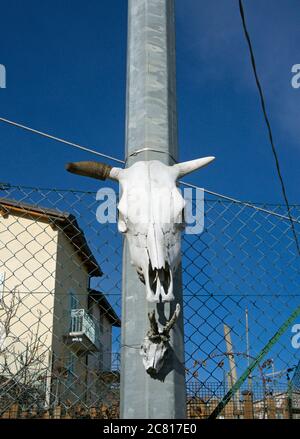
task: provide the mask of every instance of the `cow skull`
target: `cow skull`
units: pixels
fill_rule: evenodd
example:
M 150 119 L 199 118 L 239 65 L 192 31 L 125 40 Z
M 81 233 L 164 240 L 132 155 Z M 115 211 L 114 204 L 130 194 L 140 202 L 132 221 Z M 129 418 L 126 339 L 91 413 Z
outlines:
M 183 216 L 184 200 L 176 185 L 176 180 L 210 163 L 215 157 L 208 157 L 180 163 L 168 166 L 159 161 L 140 161 L 125 169 L 113 167 L 105 164 L 93 162 L 68 163 L 67 168 L 69 172 L 104 180 L 108 178 L 119 182 L 121 195 L 118 207 L 119 216 L 118 221 L 118 230 L 125 235 L 128 241 L 132 265 L 134 265 L 140 279 L 146 285 L 147 301 L 152 302 L 169 302 L 174 300 L 173 287 L 173 276 L 180 262 L 180 233 L 184 226 Z
M 170 332 L 175 323 L 178 318 L 180 311 L 180 305 L 177 303 L 175 311 L 171 319 L 167 323 L 161 330 L 158 328 L 158 324 L 155 317 L 155 311 L 152 311 L 152 313 L 148 313 L 148 317 L 150 322 L 150 329 L 147 334 L 141 347 L 140 353 L 143 358 L 143 363 L 147 373 L 151 375 L 155 375 L 159 373 L 163 366 L 167 356 L 169 348 Z

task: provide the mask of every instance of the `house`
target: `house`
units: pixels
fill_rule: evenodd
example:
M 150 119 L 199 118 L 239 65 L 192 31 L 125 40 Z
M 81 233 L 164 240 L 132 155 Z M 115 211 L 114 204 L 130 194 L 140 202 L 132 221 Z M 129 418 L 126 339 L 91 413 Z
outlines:
M 28 395 L 28 403 L 31 394 L 38 392 L 40 404 L 45 406 L 58 402 L 72 404 L 78 401 L 89 404 L 96 401 L 101 395 L 103 388 L 101 373 L 112 369 L 112 327 L 120 328 L 120 321 L 116 313 L 102 293 L 91 288 L 91 278 L 102 277 L 102 271 L 88 245 L 84 234 L 73 215 L 52 209 L 6 199 L 0 198 L 0 382 L 5 392 L 5 402 L 14 401 Z M 1 402 L 1 385 L 0 383 L 0 404 Z
M 299 391 L 292 389 L 289 391 L 275 391 L 265 396 L 265 398 L 256 400 L 253 402 L 253 406 L 255 418 L 262 419 L 288 419 L 292 417 L 294 419 L 299 419 L 300 409 L 299 411 L 300 395 Z

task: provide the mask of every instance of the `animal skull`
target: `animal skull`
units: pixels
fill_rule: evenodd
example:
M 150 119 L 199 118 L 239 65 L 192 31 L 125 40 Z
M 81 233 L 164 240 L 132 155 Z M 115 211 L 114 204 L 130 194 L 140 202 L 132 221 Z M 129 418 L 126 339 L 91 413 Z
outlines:
M 140 161 L 125 169 L 118 168 L 95 162 L 85 162 L 71 163 L 67 165 L 67 170 L 74 173 L 104 180 L 108 178 L 119 181 L 121 196 L 118 207 L 119 214 L 118 223 L 118 230 L 125 235 L 128 240 L 131 262 L 135 267 L 140 279 L 146 285 L 146 297 L 149 302 L 169 302 L 174 300 L 173 289 L 173 275 L 180 261 L 180 233 L 184 226 L 183 218 L 184 200 L 176 185 L 177 179 L 206 165 L 212 161 L 215 157 L 208 157 L 168 166 L 159 161 Z
M 143 363 L 146 370 L 150 375 L 156 375 L 161 369 L 166 359 L 169 347 L 170 331 L 174 325 L 179 315 L 180 311 L 180 305 L 176 304 L 176 309 L 172 317 L 163 328 L 162 330 L 159 330 L 157 322 L 155 316 L 155 311 L 148 313 L 148 317 L 150 322 L 150 329 L 147 334 L 141 347 L 140 353 L 143 358 Z

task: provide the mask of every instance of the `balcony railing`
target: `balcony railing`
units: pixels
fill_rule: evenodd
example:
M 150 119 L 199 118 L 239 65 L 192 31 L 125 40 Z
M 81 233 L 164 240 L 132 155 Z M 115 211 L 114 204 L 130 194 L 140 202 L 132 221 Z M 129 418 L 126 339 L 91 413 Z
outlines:
M 80 350 L 97 350 L 99 342 L 99 336 L 96 325 L 92 318 L 88 314 L 85 309 L 71 309 L 71 323 L 70 327 L 69 336 L 75 348 L 80 348 Z
M 120 353 L 112 352 L 111 355 L 112 362 L 111 365 L 111 370 L 114 371 L 120 371 L 121 358 Z

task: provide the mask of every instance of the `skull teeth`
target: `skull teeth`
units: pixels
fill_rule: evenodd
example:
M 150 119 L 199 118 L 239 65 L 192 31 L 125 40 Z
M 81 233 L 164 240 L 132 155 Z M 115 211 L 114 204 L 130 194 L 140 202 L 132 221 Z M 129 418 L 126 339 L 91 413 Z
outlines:
M 173 278 L 171 269 L 166 261 L 165 264 L 165 268 L 152 268 L 151 262 L 149 260 L 149 265 L 147 270 L 145 272 L 145 280 L 147 291 L 147 300 L 151 302 L 159 302 L 160 300 L 163 302 L 168 301 L 172 301 L 174 298 L 172 291 L 173 289 Z

